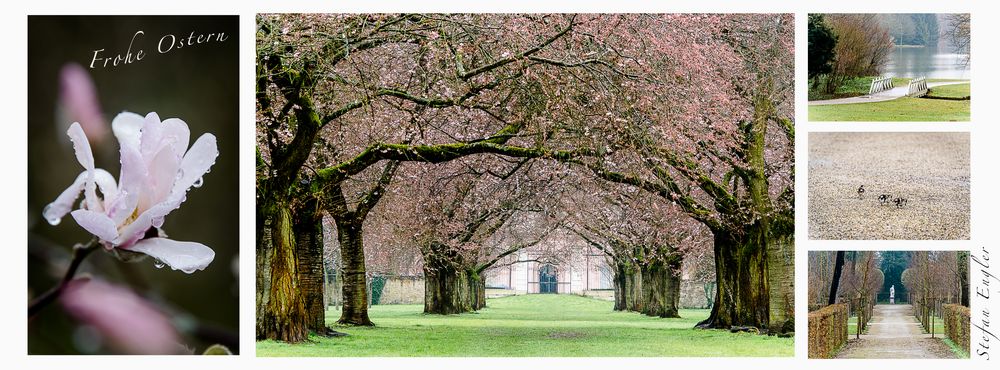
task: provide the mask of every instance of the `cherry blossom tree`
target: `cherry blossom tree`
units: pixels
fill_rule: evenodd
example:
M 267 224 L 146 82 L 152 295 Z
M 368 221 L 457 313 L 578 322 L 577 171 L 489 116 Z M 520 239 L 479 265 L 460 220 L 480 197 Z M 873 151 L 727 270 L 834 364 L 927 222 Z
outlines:
M 295 341 L 304 339 L 310 314 L 300 292 L 300 265 L 311 266 L 315 263 L 298 261 L 293 221 L 314 218 L 293 216 L 293 208 L 312 203 L 296 199 L 312 196 L 336 220 L 344 265 L 344 309 L 340 323 L 368 325 L 364 280 L 363 223 L 393 178 L 397 161 L 442 162 L 477 152 L 461 149 L 505 145 L 514 137 L 526 144 L 547 141 L 554 115 L 564 112 L 574 102 L 562 96 L 552 86 L 575 84 L 588 85 L 598 79 L 591 76 L 619 74 L 613 63 L 598 57 L 582 57 L 593 48 L 580 48 L 591 36 L 572 32 L 580 22 L 572 15 L 311 15 L 261 16 L 258 38 L 258 230 L 259 271 L 270 276 L 258 279 L 264 292 L 258 315 L 258 337 Z M 317 146 L 327 158 L 309 158 Z
M 293 223 L 317 218 L 292 216 L 298 206 L 331 214 L 336 221 L 344 267 L 344 308 L 340 323 L 367 325 L 363 223 L 391 186 L 403 162 L 441 163 L 483 154 L 564 163 L 596 179 L 627 185 L 667 200 L 685 217 L 704 225 L 712 235 L 718 288 L 712 314 L 701 327 L 751 326 L 786 330 L 791 323 L 792 209 L 792 16 L 788 15 L 277 15 L 260 17 L 258 39 L 258 251 L 262 301 L 258 305 L 258 338 L 303 340 L 311 314 L 299 288 L 301 279 L 314 279 L 314 253 L 297 253 Z
M 613 269 L 616 310 L 634 311 L 661 317 L 678 317 L 681 276 L 681 265 L 690 254 L 692 263 L 711 243 L 706 229 L 682 213 L 676 206 L 653 194 L 621 184 L 591 181 L 578 183 L 579 191 L 566 199 L 566 209 L 570 210 L 570 229 L 597 249 L 604 253 Z
M 469 156 L 441 164 L 410 165 L 387 196 L 383 213 L 396 216 L 383 218 L 394 228 L 393 232 L 375 236 L 377 244 L 410 247 L 420 251 L 425 282 L 425 313 L 450 314 L 477 310 L 485 306 L 485 281 L 482 274 L 499 262 L 525 248 L 536 245 L 560 225 L 560 216 L 549 200 L 557 198 L 561 187 L 558 173 L 548 168 L 551 164 L 524 160 L 512 161 L 496 156 Z

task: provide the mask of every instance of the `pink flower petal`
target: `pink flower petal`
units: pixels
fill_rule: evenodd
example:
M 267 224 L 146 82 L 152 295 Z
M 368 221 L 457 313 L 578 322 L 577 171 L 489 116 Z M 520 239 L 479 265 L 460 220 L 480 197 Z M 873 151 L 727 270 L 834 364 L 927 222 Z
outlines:
M 124 141 L 121 141 L 120 156 L 121 166 L 121 173 L 119 177 L 119 195 L 122 199 L 115 204 L 115 208 L 108 210 L 108 213 L 114 220 L 118 224 L 122 223 L 125 219 L 132 215 L 138 204 L 140 196 L 146 189 L 147 168 L 142 158 L 138 148 L 138 141 L 135 141 L 132 146 L 128 138 Z
M 139 214 L 136 218 L 122 228 L 117 238 L 112 242 L 116 247 L 129 248 L 135 243 L 141 239 L 150 228 L 158 225 L 162 225 L 164 217 L 179 206 L 179 202 L 164 202 L 155 205 Z
M 106 215 L 99 212 L 87 210 L 74 210 L 71 214 L 78 224 L 83 228 L 96 236 L 102 240 L 109 242 L 114 240 L 118 237 L 118 233 L 115 222 Z
M 104 169 L 96 168 L 94 174 L 94 179 L 103 196 L 103 202 L 106 204 L 115 200 L 118 194 L 118 190 L 116 181 L 112 175 Z
M 85 69 L 78 64 L 72 63 L 64 65 L 60 72 L 60 99 L 69 116 L 69 120 L 79 122 L 87 135 L 97 143 L 102 142 L 107 134 L 108 129 L 99 104 L 94 83 Z
M 218 155 L 215 136 L 211 134 L 203 134 L 195 143 L 183 158 L 179 172 L 180 177 L 174 182 L 174 186 L 167 199 L 150 207 L 141 213 L 134 221 L 123 227 L 118 239 L 113 243 L 117 246 L 127 248 L 143 236 L 150 227 L 162 225 L 163 218 L 179 206 L 186 198 L 186 191 L 201 179 L 213 164 Z M 139 209 L 144 209 L 140 203 Z
M 124 354 L 149 355 L 181 354 L 185 352 L 184 346 L 179 343 L 180 337 L 167 316 L 151 304 L 128 289 L 97 280 L 77 279 L 69 283 L 61 296 L 60 301 L 68 313 L 78 320 L 97 329 L 107 341 L 112 349 Z
M 66 189 L 52 202 L 43 209 L 42 216 L 52 225 L 57 225 L 60 221 L 72 208 L 81 191 L 83 190 L 86 180 L 87 172 L 85 171 L 80 174 L 70 186 Z
M 169 145 L 173 148 L 173 152 L 182 157 L 190 144 L 190 132 L 187 124 L 183 120 L 176 118 L 170 118 L 163 121 L 164 136 Z
M 182 199 L 187 190 L 196 183 L 200 182 L 204 174 L 208 172 L 218 156 L 218 152 L 216 138 L 214 135 L 206 133 L 201 136 L 192 146 L 183 157 L 181 164 L 181 176 L 175 183 L 170 197 L 180 198 Z
M 96 189 L 94 181 L 94 172 L 95 168 L 93 154 L 89 141 L 79 123 L 75 122 L 67 129 L 67 134 L 73 143 L 75 154 L 79 162 L 87 171 L 87 180 L 84 187 L 84 192 L 88 208 L 98 211 L 103 211 L 103 205 L 100 200 L 96 195 Z
M 175 241 L 170 239 L 162 238 L 148 238 L 139 241 L 128 249 L 132 251 L 146 254 L 167 265 L 175 270 L 179 270 L 189 274 L 207 267 L 213 260 L 215 256 L 215 252 L 210 248 L 202 244 L 194 242 Z

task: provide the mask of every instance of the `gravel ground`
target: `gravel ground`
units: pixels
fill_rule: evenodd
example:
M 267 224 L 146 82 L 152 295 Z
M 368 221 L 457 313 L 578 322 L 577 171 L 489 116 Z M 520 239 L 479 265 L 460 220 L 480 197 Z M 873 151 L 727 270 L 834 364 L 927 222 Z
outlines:
M 969 133 L 884 133 L 859 132 L 855 133 L 809 133 L 809 180 L 808 195 L 809 239 L 913 240 L 918 239 L 954 240 L 969 239 L 970 194 L 969 189 Z M 890 205 L 879 205 L 878 196 L 884 193 L 909 199 L 903 209 Z M 866 190 L 863 197 L 859 199 L 857 190 L 863 184 Z
M 957 358 L 949 347 L 941 341 L 940 334 L 933 339 L 930 334 L 923 334 L 920 324 L 912 314 L 912 305 L 876 305 L 869 326 L 868 334 L 862 334 L 859 339 L 855 339 L 854 333 L 849 333 L 849 341 L 838 353 L 836 358 L 893 359 L 952 358 Z

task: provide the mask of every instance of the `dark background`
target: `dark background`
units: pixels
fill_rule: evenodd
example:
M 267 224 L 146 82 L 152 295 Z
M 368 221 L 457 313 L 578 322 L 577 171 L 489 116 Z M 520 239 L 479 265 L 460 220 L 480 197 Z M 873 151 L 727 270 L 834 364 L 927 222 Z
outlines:
M 175 319 L 225 335 L 236 335 L 238 326 L 238 184 L 237 173 L 238 67 L 238 16 L 84 16 L 29 16 L 28 23 L 28 290 L 29 300 L 54 286 L 65 271 L 73 244 L 87 242 L 92 237 L 68 215 L 56 226 L 49 225 L 41 216 L 42 208 L 57 197 L 83 169 L 74 157 L 71 143 L 65 133 L 71 121 L 58 113 L 60 69 L 67 63 L 76 63 L 87 69 L 96 86 L 98 98 L 108 127 L 108 137 L 100 142 L 90 137 L 97 165 L 119 178 L 118 143 L 109 129 L 111 120 L 122 110 L 144 115 L 156 111 L 162 120 L 175 117 L 186 121 L 191 131 L 189 146 L 205 132 L 216 135 L 220 157 L 204 179 L 204 187 L 190 189 L 186 203 L 166 217 L 163 228 L 173 240 L 201 242 L 216 251 L 215 260 L 204 270 L 189 275 L 169 268 L 156 269 L 151 259 L 135 263 L 124 263 L 101 251 L 89 255 L 77 276 L 93 275 L 116 284 L 128 286 L 158 304 L 175 311 Z M 53 304 L 29 321 L 28 348 L 29 354 L 63 354 L 90 353 L 82 343 L 91 339 L 57 304 Z M 193 31 L 197 34 L 225 32 L 229 40 L 189 46 L 160 55 L 156 43 L 167 33 L 185 39 Z M 143 48 L 146 54 L 143 60 L 124 65 L 88 68 L 95 49 L 105 49 L 102 55 L 109 58 L 125 53 L 136 30 L 145 31 L 132 46 L 133 52 Z M 213 340 L 190 334 L 185 343 L 200 353 Z

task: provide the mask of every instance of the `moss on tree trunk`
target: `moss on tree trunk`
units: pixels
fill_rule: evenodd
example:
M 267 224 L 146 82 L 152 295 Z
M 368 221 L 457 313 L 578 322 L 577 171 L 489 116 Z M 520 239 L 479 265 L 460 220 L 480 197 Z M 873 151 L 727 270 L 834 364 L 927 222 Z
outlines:
M 296 240 L 296 251 L 298 263 L 298 271 L 300 291 L 302 295 L 308 329 L 319 334 L 326 334 L 324 290 L 323 247 L 323 237 L 320 213 L 316 210 L 316 200 L 312 198 L 296 209 L 293 228 Z
M 342 314 L 338 322 L 345 325 L 374 326 L 368 315 L 368 296 L 366 276 L 365 257 L 363 243 L 362 223 L 346 219 L 338 219 L 337 222 L 339 245 L 340 243 L 343 268 L 342 277 L 343 281 L 342 296 Z
M 639 311 L 649 316 L 655 316 L 665 318 L 673 318 L 680 317 L 678 310 L 680 294 L 680 278 L 678 274 L 679 263 L 672 263 L 656 260 L 643 265 L 641 269 L 641 296 L 642 306 Z
M 794 331 L 794 241 L 791 228 L 790 229 L 771 230 L 772 235 L 768 244 L 767 260 L 769 275 L 769 304 L 770 314 L 769 331 L 782 333 Z
M 444 246 L 440 246 L 436 248 L 430 248 L 428 253 L 424 254 L 425 293 L 424 306 L 424 313 L 431 314 L 454 314 L 475 311 L 485 307 L 485 282 L 475 268 L 465 267 L 458 261 L 459 257 Z
M 745 235 L 739 237 L 722 231 L 714 231 L 714 246 L 717 283 L 716 298 L 710 316 L 696 326 L 702 328 L 715 328 L 728 329 L 733 326 L 748 326 L 760 328 L 769 328 L 770 316 L 769 281 L 768 277 L 766 232 L 758 223 L 748 228 Z
M 278 203 L 273 209 L 275 214 L 272 220 L 271 230 L 270 287 L 268 298 L 257 324 L 257 339 L 272 339 L 290 342 L 298 342 L 306 340 L 308 334 L 306 321 L 307 317 L 299 290 L 296 255 L 291 213 L 286 204 Z

